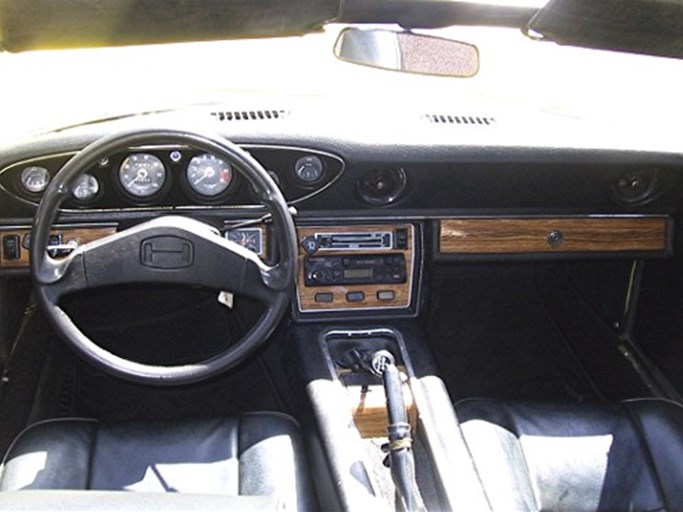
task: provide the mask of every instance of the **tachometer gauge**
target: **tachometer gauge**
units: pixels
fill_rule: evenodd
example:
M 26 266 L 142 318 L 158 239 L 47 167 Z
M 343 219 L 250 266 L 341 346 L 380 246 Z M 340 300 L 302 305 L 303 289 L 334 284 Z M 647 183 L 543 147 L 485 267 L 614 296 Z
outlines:
M 161 190 L 166 180 L 166 170 L 161 160 L 154 155 L 142 153 L 129 155 L 122 163 L 119 169 L 119 180 L 124 190 L 134 196 L 144 198 L 152 196 Z
M 188 183 L 193 191 L 203 196 L 210 197 L 214 197 L 224 192 L 231 183 L 233 176 L 232 168 L 229 164 L 213 155 L 209 154 L 202 154 L 191 159 L 186 170 L 186 175 Z
M 50 176 L 49 172 L 46 168 L 37 166 L 33 166 L 23 169 L 20 177 L 22 186 L 29 192 L 34 193 L 39 193 L 44 191 L 47 187 L 50 180 Z
M 100 189 L 98 180 L 92 174 L 82 174 L 75 182 L 72 189 L 72 194 L 75 199 L 82 201 L 88 201 L 94 198 L 98 193 Z

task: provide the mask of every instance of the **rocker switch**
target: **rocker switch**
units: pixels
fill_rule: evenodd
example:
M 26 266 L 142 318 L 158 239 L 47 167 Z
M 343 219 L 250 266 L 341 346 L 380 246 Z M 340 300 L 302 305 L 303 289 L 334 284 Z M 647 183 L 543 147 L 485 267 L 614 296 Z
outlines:
M 6 235 L 2 237 L 3 255 L 4 259 L 9 260 L 16 260 L 20 259 L 21 255 L 21 250 L 20 239 L 18 235 Z

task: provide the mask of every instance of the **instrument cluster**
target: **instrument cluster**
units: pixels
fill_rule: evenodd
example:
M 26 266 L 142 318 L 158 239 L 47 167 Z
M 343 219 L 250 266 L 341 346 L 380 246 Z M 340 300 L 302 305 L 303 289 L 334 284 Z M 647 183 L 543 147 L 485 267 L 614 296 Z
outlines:
M 215 155 L 186 147 L 134 147 L 101 160 L 73 183 L 65 207 L 76 209 L 117 209 L 131 207 L 197 207 L 250 205 L 259 203 L 253 188 L 238 168 Z M 312 196 L 325 189 L 340 177 L 344 169 L 344 161 L 337 156 L 312 149 L 269 146 L 242 146 L 266 168 L 270 176 L 281 189 L 288 202 L 294 203 Z M 64 153 L 18 162 L 0 170 L 0 186 L 19 199 L 37 204 L 54 176 L 75 153 Z

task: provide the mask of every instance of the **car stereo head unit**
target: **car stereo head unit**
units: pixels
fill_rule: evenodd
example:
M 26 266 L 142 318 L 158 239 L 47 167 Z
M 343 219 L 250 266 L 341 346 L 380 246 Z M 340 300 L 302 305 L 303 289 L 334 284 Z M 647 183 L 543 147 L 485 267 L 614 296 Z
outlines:
M 405 257 L 401 252 L 392 254 L 329 256 L 305 256 L 304 261 L 304 281 L 306 286 L 321 286 L 359 284 L 382 284 L 405 283 L 407 278 Z

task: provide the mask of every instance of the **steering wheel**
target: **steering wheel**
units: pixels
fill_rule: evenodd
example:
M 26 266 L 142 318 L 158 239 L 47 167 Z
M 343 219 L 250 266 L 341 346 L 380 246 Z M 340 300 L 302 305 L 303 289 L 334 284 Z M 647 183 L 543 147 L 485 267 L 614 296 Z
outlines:
M 50 322 L 63 339 L 87 360 L 107 373 L 129 381 L 161 386 L 191 383 L 206 379 L 235 366 L 265 342 L 278 324 L 289 304 L 290 289 L 294 282 L 297 248 L 295 227 L 284 197 L 264 168 L 245 151 L 219 136 L 165 129 L 161 130 L 138 130 L 107 136 L 89 145 L 73 157 L 56 175 L 42 197 L 32 227 L 31 269 L 38 297 Z M 175 144 L 203 150 L 234 165 L 247 178 L 270 213 L 276 233 L 279 263 L 269 267 L 254 253 L 234 242 L 225 239 L 214 227 L 194 219 L 173 215 L 159 217 L 78 247 L 63 259 L 54 259 L 46 252 L 50 231 L 61 204 L 68 198 L 77 177 L 113 153 L 139 145 Z M 205 286 L 258 300 L 266 306 L 261 318 L 241 340 L 215 356 L 196 363 L 174 366 L 159 366 L 138 363 L 118 356 L 100 347 L 81 331 L 58 303 L 63 296 L 81 290 L 131 283 L 168 283 Z

